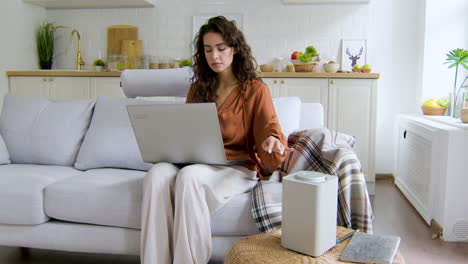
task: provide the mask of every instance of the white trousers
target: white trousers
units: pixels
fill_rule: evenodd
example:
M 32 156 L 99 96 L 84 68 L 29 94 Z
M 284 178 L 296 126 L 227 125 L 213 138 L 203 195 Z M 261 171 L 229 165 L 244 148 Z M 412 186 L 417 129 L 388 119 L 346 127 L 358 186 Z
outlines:
M 181 169 L 171 163 L 159 163 L 154 165 L 145 177 L 142 210 L 141 250 L 140 255 L 142 264 L 188 264 L 192 263 L 203 264 L 208 263 L 211 256 L 212 243 L 211 237 L 210 214 L 220 208 L 234 195 L 250 191 L 257 182 L 256 172 L 249 170 L 242 166 L 219 166 L 199 164 L 186 166 Z

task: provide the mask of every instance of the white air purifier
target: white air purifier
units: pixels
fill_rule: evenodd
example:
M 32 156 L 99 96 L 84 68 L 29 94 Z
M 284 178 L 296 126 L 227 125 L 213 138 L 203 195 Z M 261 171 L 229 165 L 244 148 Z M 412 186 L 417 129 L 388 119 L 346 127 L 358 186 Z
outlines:
M 300 171 L 287 176 L 283 178 L 282 229 L 282 235 L 281 242 L 283 247 L 308 255 L 316 257 L 321 255 L 331 248 L 335 246 L 336 242 L 337 208 L 337 198 L 338 180 L 336 176 L 328 175 L 316 172 L 306 171 Z

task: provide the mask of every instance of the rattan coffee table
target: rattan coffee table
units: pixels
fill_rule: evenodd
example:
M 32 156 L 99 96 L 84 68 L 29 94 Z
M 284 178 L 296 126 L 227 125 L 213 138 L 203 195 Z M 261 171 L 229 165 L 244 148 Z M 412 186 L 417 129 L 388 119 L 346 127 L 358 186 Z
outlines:
M 226 257 L 224 264 L 296 264 L 300 263 L 307 264 L 320 264 L 343 263 L 350 263 L 338 261 L 339 258 L 351 239 L 347 239 L 328 251 L 323 255 L 316 258 L 305 255 L 286 249 L 281 246 L 281 229 L 274 232 L 250 236 L 241 239 L 237 242 L 235 244 Z M 337 227 L 337 238 L 342 237 L 354 230 L 343 227 Z M 405 264 L 404 260 L 401 254 L 397 253 L 392 264 Z

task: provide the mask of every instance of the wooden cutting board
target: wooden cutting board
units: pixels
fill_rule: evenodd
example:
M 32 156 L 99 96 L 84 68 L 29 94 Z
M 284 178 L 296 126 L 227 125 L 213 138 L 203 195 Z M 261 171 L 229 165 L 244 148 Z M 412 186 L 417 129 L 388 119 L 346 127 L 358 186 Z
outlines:
M 138 27 L 129 25 L 116 25 L 108 27 L 107 50 L 107 56 L 114 54 L 121 54 L 121 46 L 122 40 L 138 40 Z
M 131 68 L 140 68 L 141 59 L 142 53 L 142 41 L 140 40 L 122 40 L 121 43 L 121 54 L 127 55 L 128 57 L 128 62 L 131 66 Z

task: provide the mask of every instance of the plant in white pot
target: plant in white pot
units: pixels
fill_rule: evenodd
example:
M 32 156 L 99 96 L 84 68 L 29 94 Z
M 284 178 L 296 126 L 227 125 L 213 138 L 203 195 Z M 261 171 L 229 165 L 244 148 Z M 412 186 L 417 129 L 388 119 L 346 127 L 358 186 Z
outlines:
M 105 62 L 104 61 L 100 59 L 96 59 L 93 63 L 93 65 L 95 69 L 95 71 L 102 71 L 105 65 Z

